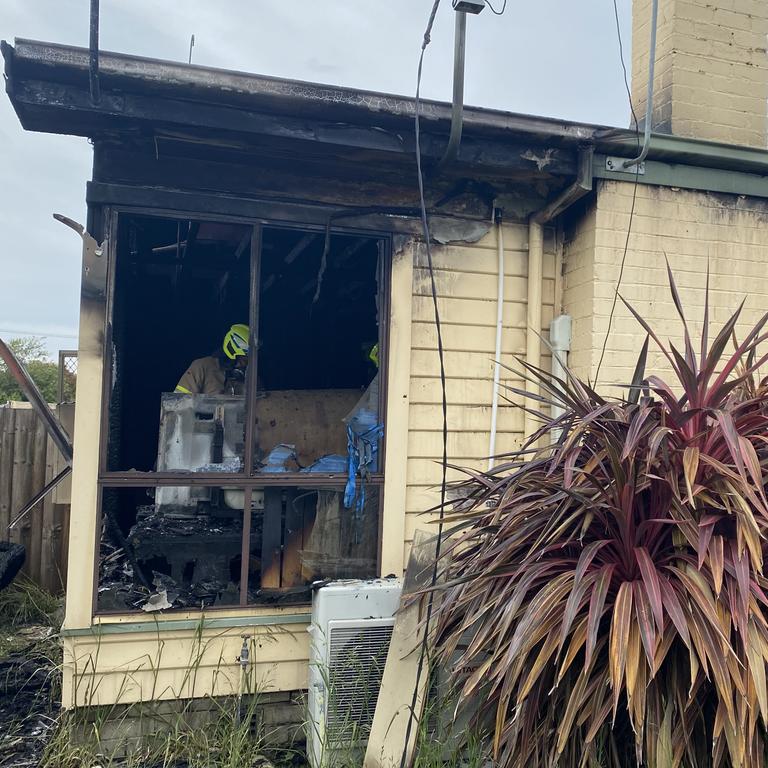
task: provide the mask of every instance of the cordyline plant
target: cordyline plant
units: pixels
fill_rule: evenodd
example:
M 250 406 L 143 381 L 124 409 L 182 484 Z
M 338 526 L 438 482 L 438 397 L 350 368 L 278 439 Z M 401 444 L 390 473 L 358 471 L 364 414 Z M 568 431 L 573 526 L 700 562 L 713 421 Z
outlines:
M 644 374 L 648 337 L 626 396 L 613 400 L 602 396 L 568 372 L 564 381 L 529 366 L 526 375 L 539 378 L 547 394 L 540 401 L 560 400 L 567 408 L 565 416 L 546 422 L 534 439 L 543 442 L 552 429 L 562 430 L 557 444 L 530 454 L 534 441 L 490 473 L 470 473 L 447 516 L 450 537 L 445 544 L 445 577 L 434 611 L 438 658 L 455 668 L 470 669 L 459 695 L 459 707 L 478 707 L 477 720 L 491 730 L 497 765 L 511 768 L 621 766 L 704 768 L 762 766 L 766 764 L 768 625 L 768 581 L 763 574 L 768 518 L 768 386 L 755 380 L 767 314 L 730 353 L 739 308 L 710 344 L 708 340 L 708 288 L 699 351 L 694 348 L 671 272 L 671 293 L 684 328 L 684 351 L 661 342 L 647 322 L 628 307 L 675 371 L 672 382 Z

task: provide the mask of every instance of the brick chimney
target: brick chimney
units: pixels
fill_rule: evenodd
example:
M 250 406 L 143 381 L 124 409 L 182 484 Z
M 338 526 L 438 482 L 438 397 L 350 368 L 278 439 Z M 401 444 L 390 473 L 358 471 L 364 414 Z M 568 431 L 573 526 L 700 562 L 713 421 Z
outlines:
M 739 145 L 768 148 L 768 0 L 659 0 L 653 126 L 654 131 Z M 633 0 L 632 91 L 636 115 L 642 126 L 646 112 L 651 0 Z

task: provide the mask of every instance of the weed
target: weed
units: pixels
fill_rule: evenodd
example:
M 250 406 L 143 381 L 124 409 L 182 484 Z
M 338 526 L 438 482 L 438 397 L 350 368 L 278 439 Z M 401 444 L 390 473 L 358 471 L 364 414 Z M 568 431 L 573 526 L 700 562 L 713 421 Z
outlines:
M 148 669 L 154 682 L 147 688 L 147 699 L 177 698 L 176 708 L 157 700 L 97 707 L 97 671 L 101 640 L 99 636 L 92 657 L 75 672 L 77 697 L 85 706 L 59 714 L 61 666 L 61 649 L 57 633 L 25 640 L 22 662 L 14 665 L 18 686 L 37 690 L 38 703 L 30 704 L 36 733 L 32 735 L 24 717 L 4 722 L 7 734 L 0 741 L 17 753 L 19 749 L 29 750 L 33 741 L 35 755 L 43 754 L 38 768 L 254 768 L 263 765 L 291 768 L 307 765 L 305 752 L 301 747 L 279 748 L 269 745 L 274 734 L 265 730 L 260 713 L 265 686 L 255 679 L 256 665 L 240 671 L 239 697 L 193 699 L 204 659 L 213 638 L 204 636 L 201 618 L 179 688 L 171 692 L 158 684 L 166 645 L 158 625 L 156 653 L 148 655 L 135 670 L 126 674 L 117 694 L 118 703 L 136 684 L 136 672 Z M 433 727 L 445 719 L 448 703 L 430 700 L 418 734 L 414 768 L 479 768 L 484 765 L 480 739 L 469 738 L 461 750 L 454 746 L 451 738 Z M 25 622 L 55 626 L 59 602 L 29 582 L 21 581 L 0 595 L 0 620 L 9 633 L 23 637 Z M 333 719 L 335 730 L 343 733 L 351 749 L 321 747 L 336 768 L 360 768 L 367 729 L 357 723 L 357 713 L 348 700 L 348 690 L 329 698 L 339 706 Z M 211 678 L 232 676 L 232 662 L 220 657 Z M 362 664 L 353 676 L 366 691 L 370 684 L 368 667 Z M 258 651 L 254 637 L 249 637 L 250 657 L 255 661 Z M 366 712 L 370 706 L 364 697 L 357 702 Z M 336 688 L 326 681 L 329 690 Z
M 221 768 L 253 768 L 263 760 L 264 735 L 259 725 L 258 710 L 259 696 L 252 696 L 242 703 L 234 696 L 223 701 L 210 699 L 214 716 L 202 727 L 195 723 L 195 710 L 188 705 L 172 716 L 158 714 L 155 710 L 157 704 L 131 704 L 109 722 L 98 716 L 87 724 L 82 713 L 77 710 L 61 718 L 40 764 L 40 768 L 70 768 L 97 765 L 107 768 Z M 145 731 L 148 725 L 158 730 L 138 740 L 134 748 L 127 748 L 129 733 Z M 121 734 L 116 738 L 105 738 L 109 734 Z
M 31 582 L 22 580 L 15 583 L 0 593 L 0 690 L 4 691 L 0 699 L 0 753 L 8 765 L 35 765 L 55 724 L 60 697 L 61 651 L 54 625 L 59 606 L 58 600 Z
M 464 725 L 454 720 L 456 705 L 456 687 L 455 682 L 446 686 L 440 684 L 441 675 L 434 665 L 431 672 L 431 682 L 429 694 L 420 720 L 416 738 L 413 768 L 481 768 L 489 764 L 488 757 L 488 740 L 475 730 L 465 730 Z
M 4 590 L 0 591 L 0 623 L 14 627 L 32 624 L 41 624 L 45 626 L 58 627 L 59 621 L 60 602 L 58 598 L 46 591 L 30 580 L 23 578 L 17 580 Z

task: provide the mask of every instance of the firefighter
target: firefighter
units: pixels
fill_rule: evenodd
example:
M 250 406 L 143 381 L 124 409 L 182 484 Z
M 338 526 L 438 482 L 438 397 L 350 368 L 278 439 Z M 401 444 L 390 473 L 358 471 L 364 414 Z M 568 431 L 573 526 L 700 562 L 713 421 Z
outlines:
M 244 324 L 234 324 L 224 336 L 221 350 L 212 355 L 194 360 L 180 379 L 175 389 L 175 393 L 192 394 L 215 394 L 242 395 L 244 391 L 245 374 L 248 363 L 249 341 L 249 327 Z

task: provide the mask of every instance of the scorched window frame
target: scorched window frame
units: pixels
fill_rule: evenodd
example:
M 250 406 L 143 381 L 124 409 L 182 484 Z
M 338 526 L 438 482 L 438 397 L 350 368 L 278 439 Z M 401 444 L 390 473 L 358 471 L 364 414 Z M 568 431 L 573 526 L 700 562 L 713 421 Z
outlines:
M 104 491 L 110 488 L 180 486 L 213 486 L 233 485 L 244 490 L 243 526 L 241 547 L 240 608 L 259 607 L 248 601 L 249 576 L 248 559 L 252 518 L 251 502 L 253 490 L 273 486 L 300 487 L 334 486 L 343 491 L 346 474 L 285 472 L 274 475 L 255 473 L 253 458 L 254 420 L 251 416 L 257 392 L 258 358 L 255 341 L 258 335 L 260 274 L 263 229 L 268 228 L 288 229 L 301 232 L 325 234 L 327 227 L 312 223 L 206 213 L 198 211 L 122 205 L 102 207 L 102 214 L 106 232 L 108 257 L 106 323 L 104 338 L 104 374 L 102 387 L 97 492 L 97 516 L 92 605 L 92 616 L 123 615 L 125 611 L 98 611 L 99 561 Z M 189 219 L 251 226 L 249 320 L 252 331 L 250 339 L 250 361 L 246 377 L 246 426 L 243 471 L 238 473 L 198 472 L 117 471 L 107 469 L 110 403 L 113 363 L 112 327 L 116 284 L 118 228 L 121 217 L 143 216 L 175 220 Z M 335 225 L 330 228 L 330 235 L 356 235 L 377 241 L 380 250 L 378 300 L 380 364 L 379 371 L 379 409 L 381 423 L 386 424 L 391 280 L 393 232 Z M 380 569 L 383 524 L 386 429 L 379 450 L 379 470 L 366 478 L 366 483 L 379 497 L 379 518 L 377 536 L 377 570 Z M 231 611 L 233 607 L 213 607 L 206 611 Z

